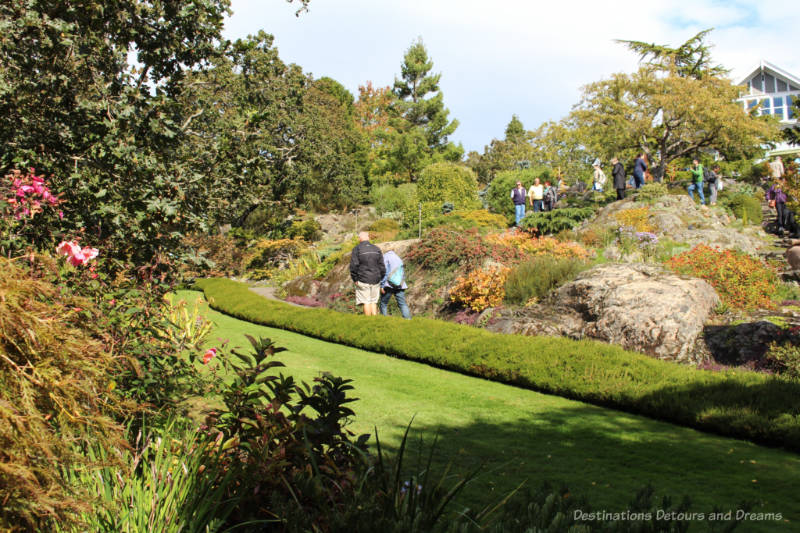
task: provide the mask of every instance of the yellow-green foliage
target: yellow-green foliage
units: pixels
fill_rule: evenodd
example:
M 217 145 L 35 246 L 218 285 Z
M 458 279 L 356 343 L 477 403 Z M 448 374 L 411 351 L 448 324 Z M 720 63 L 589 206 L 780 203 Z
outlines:
M 507 227 L 506 218 L 500 214 L 491 213 L 487 210 L 483 209 L 475 209 L 473 210 L 458 210 L 453 213 L 453 216 L 457 216 L 465 220 L 473 223 L 473 227 L 498 229 Z
M 368 230 L 370 233 L 370 238 L 372 242 L 384 242 L 393 240 L 396 236 L 400 229 L 399 223 L 396 220 L 388 218 L 384 218 L 375 221 L 369 226 Z
M 246 263 L 246 270 L 250 271 L 258 277 L 270 278 L 272 274 L 272 270 L 287 264 L 307 248 L 307 243 L 301 239 L 280 239 L 276 240 L 262 239 L 255 243 L 250 253 Z
M 109 416 L 117 405 L 112 393 L 115 384 L 111 381 L 112 357 L 83 328 L 90 305 L 88 301 L 64 298 L 58 287 L 33 277 L 27 268 L 7 259 L 0 259 L 0 530 L 40 530 L 45 520 L 69 521 L 73 513 L 86 509 L 90 499 L 81 487 L 70 484 L 62 476 L 62 469 L 91 467 L 94 463 L 78 452 L 81 445 L 93 443 L 109 448 L 123 448 L 122 430 Z M 45 258 L 36 258 L 38 266 L 49 261 Z
M 654 232 L 655 228 L 649 221 L 649 207 L 628 209 L 617 212 L 614 216 L 618 223 L 622 227 L 631 227 L 638 232 Z
M 578 341 L 562 338 L 497 334 L 477 328 L 418 317 L 411 321 L 345 314 L 326 309 L 307 309 L 265 299 L 249 291 L 246 285 L 225 279 L 201 280 L 197 285 L 204 290 L 211 307 L 244 320 L 297 332 L 333 342 L 413 360 L 527 388 L 577 399 L 722 434 L 800 450 L 800 404 L 792 400 L 800 395 L 800 383 L 751 372 L 711 372 L 698 370 L 627 351 L 615 346 L 587 340 Z
M 414 227 L 419 221 L 419 204 L 422 204 L 423 221 L 431 217 L 441 214 L 443 204 L 451 203 L 455 209 L 476 209 L 480 207 L 477 179 L 473 171 L 465 166 L 447 162 L 431 164 L 421 172 L 418 182 L 414 202 L 404 208 L 404 225 Z

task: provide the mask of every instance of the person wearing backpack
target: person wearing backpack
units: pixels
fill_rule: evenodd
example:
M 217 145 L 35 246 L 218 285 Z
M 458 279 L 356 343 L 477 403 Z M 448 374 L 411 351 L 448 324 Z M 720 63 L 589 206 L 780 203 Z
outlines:
M 549 181 L 545 181 L 544 200 L 544 211 L 551 211 L 555 206 L 558 200 L 558 194 L 557 190 Z
M 705 205 L 705 199 L 703 189 L 704 168 L 697 159 L 693 159 L 693 166 L 690 170 L 692 177 L 692 182 L 687 189 L 689 196 L 694 200 L 693 191 L 698 190 L 701 205 Z
M 407 287 L 405 280 L 403 263 L 401 259 L 395 252 L 390 250 L 385 253 L 383 257 L 386 273 L 381 281 L 381 295 L 379 305 L 381 314 L 388 317 L 388 305 L 393 295 L 394 295 L 401 313 L 404 319 L 411 319 L 411 314 L 405 298 L 405 291 Z

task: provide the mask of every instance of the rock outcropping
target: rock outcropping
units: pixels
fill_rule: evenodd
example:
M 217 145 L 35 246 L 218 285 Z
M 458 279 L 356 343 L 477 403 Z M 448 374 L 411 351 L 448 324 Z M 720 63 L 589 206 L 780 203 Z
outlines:
M 682 277 L 668 272 L 657 266 L 641 264 L 604 264 L 585 272 L 573 281 L 560 288 L 548 302 L 517 311 L 499 310 L 487 322 L 487 329 L 504 333 L 564 335 L 575 338 L 589 337 L 615 344 L 660 358 L 683 362 L 694 362 L 700 357 L 695 349 L 695 343 L 703 331 L 704 324 L 720 300 L 714 289 L 703 280 Z

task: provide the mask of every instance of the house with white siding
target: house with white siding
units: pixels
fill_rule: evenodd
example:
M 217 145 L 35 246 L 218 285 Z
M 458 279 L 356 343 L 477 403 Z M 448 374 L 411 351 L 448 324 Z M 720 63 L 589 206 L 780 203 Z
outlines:
M 761 115 L 772 115 L 778 118 L 782 127 L 791 127 L 797 125 L 798 119 L 797 112 L 792 103 L 800 99 L 800 78 L 791 74 L 768 62 L 762 60 L 758 66 L 738 84 L 744 88 L 739 99 L 745 111 L 750 111 L 757 107 L 757 113 Z M 767 157 L 800 154 L 800 146 L 793 145 L 783 142 L 768 152 Z

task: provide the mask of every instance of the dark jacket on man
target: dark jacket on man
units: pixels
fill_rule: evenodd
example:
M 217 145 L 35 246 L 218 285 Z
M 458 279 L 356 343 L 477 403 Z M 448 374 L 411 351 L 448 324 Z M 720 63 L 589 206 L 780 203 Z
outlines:
M 612 172 L 613 180 L 613 184 L 615 189 L 626 189 L 626 179 L 624 166 L 618 161 L 613 167 Z
M 386 273 L 383 255 L 380 249 L 368 241 L 361 241 L 353 250 L 350 263 L 350 270 L 351 278 L 354 282 L 358 281 L 372 285 L 379 284 Z

